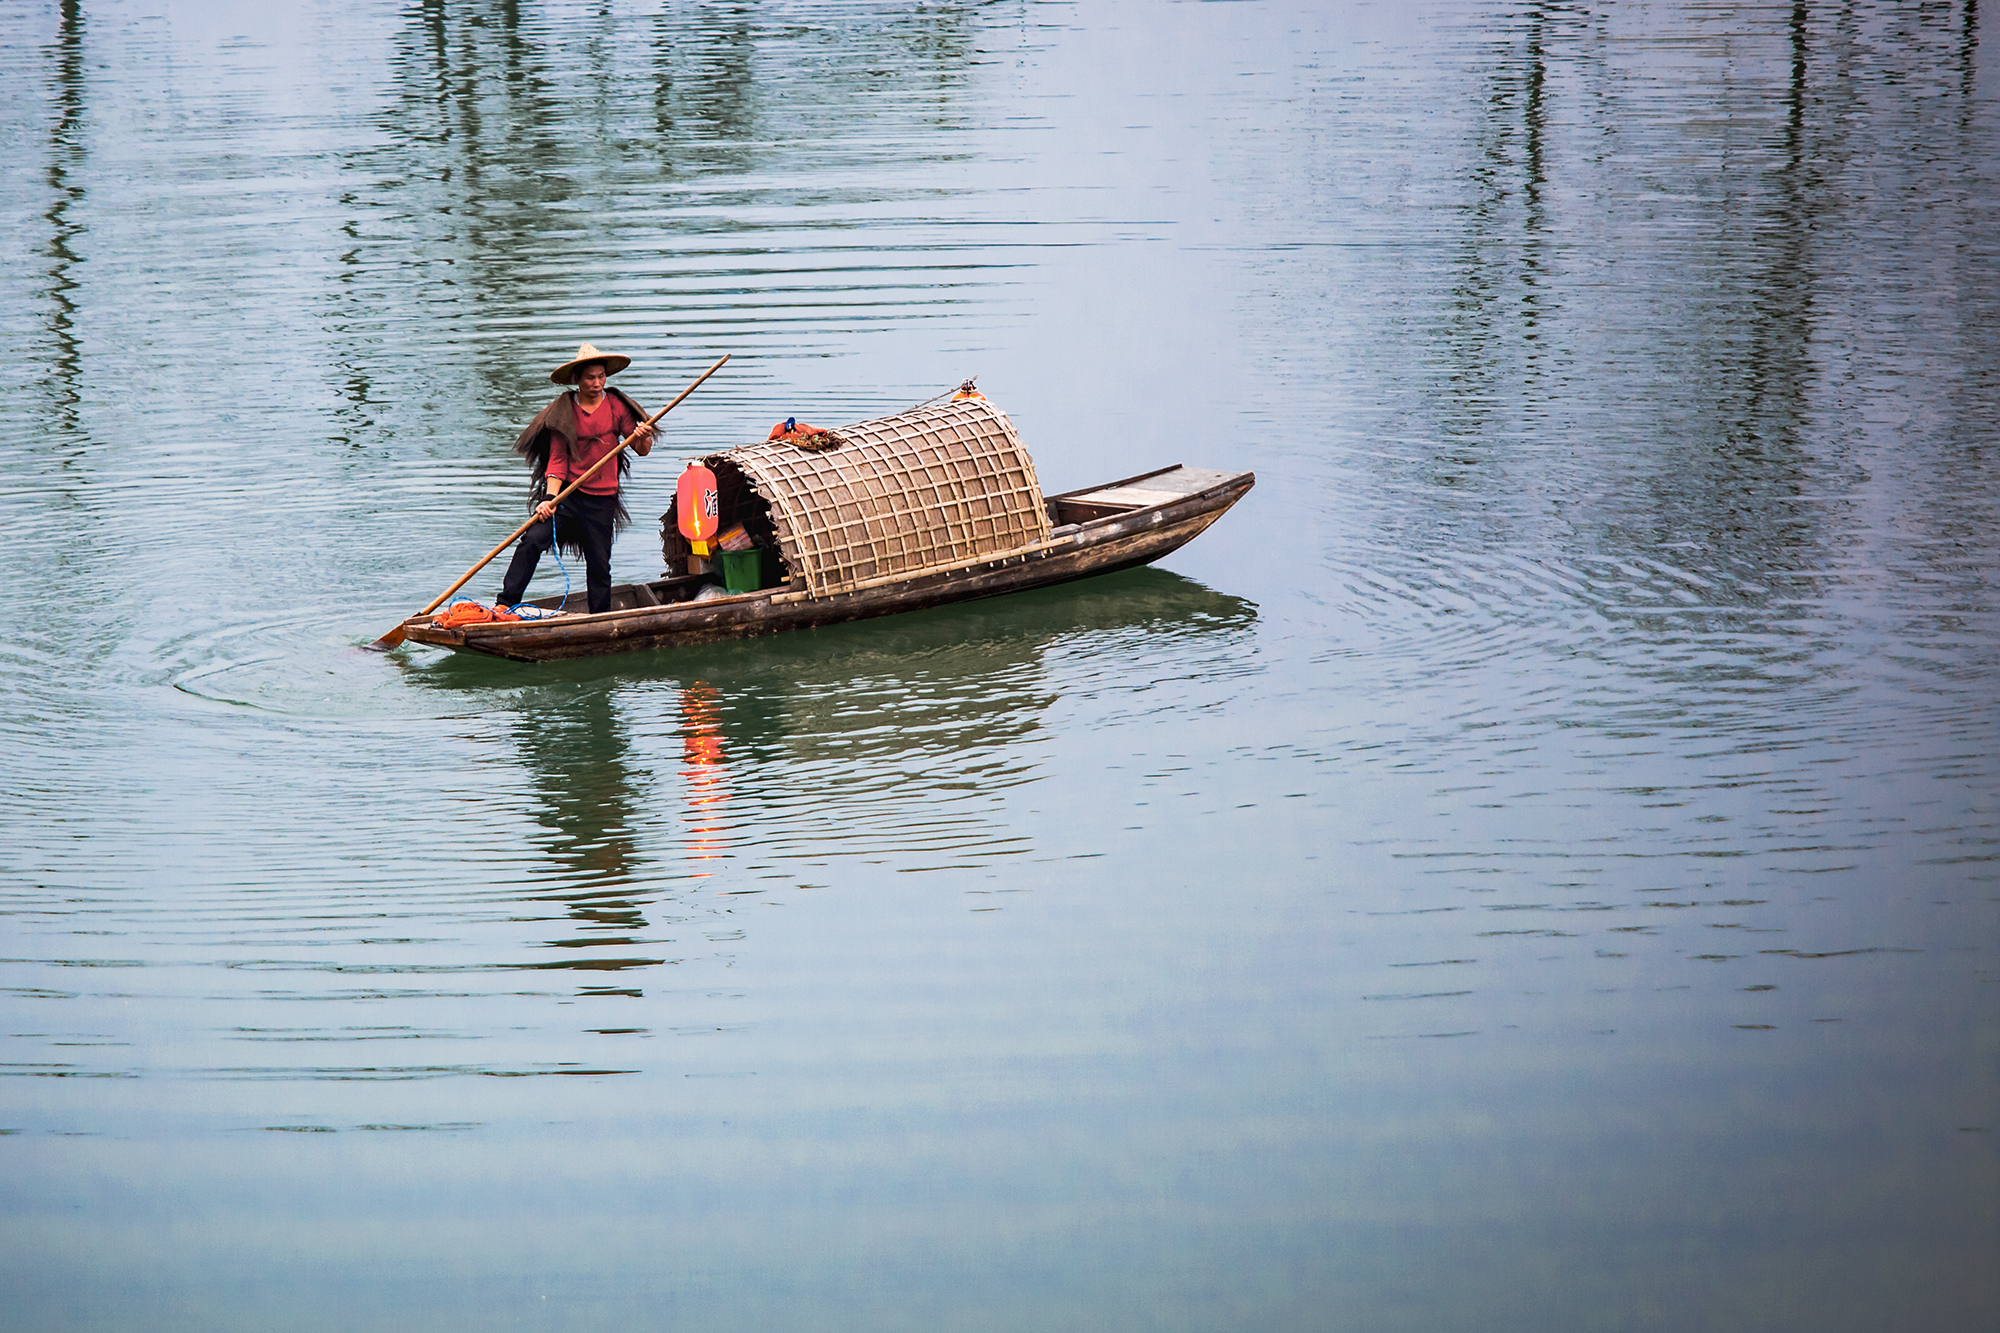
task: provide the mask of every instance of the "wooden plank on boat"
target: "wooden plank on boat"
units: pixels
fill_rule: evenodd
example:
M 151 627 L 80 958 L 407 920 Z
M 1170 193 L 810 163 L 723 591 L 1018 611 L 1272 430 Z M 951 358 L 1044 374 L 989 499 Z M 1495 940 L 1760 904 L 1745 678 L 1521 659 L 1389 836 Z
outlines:
M 1149 506 L 1174 502 L 1228 480 L 1232 474 L 1196 468 L 1180 467 L 1148 477 L 1136 484 L 1123 484 L 1088 492 L 1068 494 L 1063 498 L 1086 504 L 1133 506 Z

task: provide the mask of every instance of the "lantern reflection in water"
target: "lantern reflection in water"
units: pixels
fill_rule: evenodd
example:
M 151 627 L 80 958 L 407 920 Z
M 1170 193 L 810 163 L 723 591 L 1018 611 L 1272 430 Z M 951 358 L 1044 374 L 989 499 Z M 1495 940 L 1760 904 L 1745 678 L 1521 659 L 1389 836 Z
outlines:
M 724 853 L 722 807 L 725 795 L 719 693 L 714 687 L 697 681 L 682 690 L 683 730 L 683 776 L 688 807 L 687 853 L 693 878 L 709 878 L 715 870 L 703 863 L 719 859 Z

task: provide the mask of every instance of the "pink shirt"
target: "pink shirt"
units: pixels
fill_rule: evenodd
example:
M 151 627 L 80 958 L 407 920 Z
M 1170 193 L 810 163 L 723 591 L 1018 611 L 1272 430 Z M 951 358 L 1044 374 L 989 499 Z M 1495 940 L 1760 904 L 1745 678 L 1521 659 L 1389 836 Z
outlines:
M 618 398 L 607 393 L 594 411 L 585 412 L 579 401 L 573 408 L 578 438 L 566 447 L 559 435 L 552 443 L 547 473 L 551 495 L 616 448 L 619 440 L 638 424 Z M 579 488 L 584 494 L 603 495 L 615 494 L 619 489 L 619 464 L 610 462 Z

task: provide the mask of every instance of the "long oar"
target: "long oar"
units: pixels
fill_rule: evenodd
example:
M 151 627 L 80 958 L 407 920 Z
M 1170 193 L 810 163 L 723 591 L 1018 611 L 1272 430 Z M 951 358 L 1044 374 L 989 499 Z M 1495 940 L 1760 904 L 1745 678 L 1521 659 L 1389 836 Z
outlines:
M 381 651 L 392 649 L 404 641 L 408 623 L 434 611 L 486 566 L 524 534 L 538 519 L 531 517 L 470 568 L 431 603 L 367 647 Z M 629 435 L 610 452 L 562 489 L 553 499 L 558 504 L 603 467 L 621 454 L 633 436 Z M 706 370 L 666 406 L 651 416 L 644 424 L 650 426 L 674 408 L 731 358 L 726 353 Z

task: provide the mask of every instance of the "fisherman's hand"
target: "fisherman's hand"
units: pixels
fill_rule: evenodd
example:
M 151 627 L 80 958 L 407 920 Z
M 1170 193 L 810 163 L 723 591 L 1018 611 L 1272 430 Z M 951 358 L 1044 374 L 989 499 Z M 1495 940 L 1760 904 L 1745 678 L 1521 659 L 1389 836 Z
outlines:
M 627 443 L 641 456 L 649 453 L 654 426 L 647 422 L 640 422 L 627 438 Z
M 549 520 L 556 513 L 556 503 L 552 500 L 544 500 L 534 511 L 537 519 L 543 521 Z

